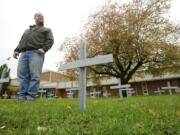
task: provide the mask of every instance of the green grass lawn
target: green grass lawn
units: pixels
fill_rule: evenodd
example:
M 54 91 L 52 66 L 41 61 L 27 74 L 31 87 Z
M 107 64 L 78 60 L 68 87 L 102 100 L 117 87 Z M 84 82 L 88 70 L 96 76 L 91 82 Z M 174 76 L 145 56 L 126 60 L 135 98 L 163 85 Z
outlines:
M 71 100 L 67 99 L 39 99 L 35 101 L 31 102 L 17 102 L 17 100 L 0 100 L 0 135 L 180 135 L 180 95 L 173 95 L 171 96 L 158 96 L 136 97 L 127 98 L 123 100 L 119 100 L 118 98 L 90 99 L 87 100 L 87 108 L 85 112 L 78 111 L 78 99 Z

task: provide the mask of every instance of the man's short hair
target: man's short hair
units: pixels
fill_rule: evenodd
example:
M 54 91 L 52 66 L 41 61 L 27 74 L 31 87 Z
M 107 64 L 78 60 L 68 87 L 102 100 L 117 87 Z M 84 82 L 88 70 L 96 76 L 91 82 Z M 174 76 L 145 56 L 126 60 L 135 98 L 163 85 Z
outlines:
M 43 15 L 42 16 L 44 15 L 40 12 L 36 12 L 38 13 L 35 13 L 34 18 L 39 14 Z

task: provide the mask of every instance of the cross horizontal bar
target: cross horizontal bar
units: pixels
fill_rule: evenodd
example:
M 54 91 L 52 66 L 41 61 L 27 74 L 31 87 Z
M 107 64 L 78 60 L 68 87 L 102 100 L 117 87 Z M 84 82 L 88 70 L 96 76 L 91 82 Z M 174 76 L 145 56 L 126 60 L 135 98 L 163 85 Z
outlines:
M 70 69 L 76 68 L 85 67 L 93 65 L 101 64 L 111 62 L 113 62 L 113 58 L 112 54 L 107 55 L 97 56 L 93 58 L 89 58 L 75 61 L 76 62 L 70 62 L 60 66 L 59 71 Z
M 74 91 L 79 90 L 79 88 L 67 88 L 66 91 Z
M 9 78 L 1 78 L 0 80 L 0 84 L 1 83 L 9 82 Z
M 130 84 L 125 84 L 127 85 L 123 85 L 111 86 L 110 89 L 115 89 L 120 88 L 124 89 L 122 88 L 129 88 L 130 86 Z
M 38 90 L 39 93 L 46 93 L 48 91 L 44 90 Z
M 161 89 L 175 89 L 179 88 L 175 86 L 172 86 L 168 87 L 161 87 Z
M 100 92 L 90 92 L 90 94 L 100 94 Z
M 120 87 L 120 90 L 125 91 L 131 91 L 135 89 L 132 88 L 123 88 L 121 89 Z

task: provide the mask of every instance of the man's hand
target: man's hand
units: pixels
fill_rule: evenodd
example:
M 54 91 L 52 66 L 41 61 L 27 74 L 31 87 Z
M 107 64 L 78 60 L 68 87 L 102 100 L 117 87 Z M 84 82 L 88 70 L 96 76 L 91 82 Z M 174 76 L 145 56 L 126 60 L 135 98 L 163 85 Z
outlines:
M 13 58 L 18 59 L 19 54 L 20 53 L 15 51 L 13 54 Z
M 41 48 L 40 48 L 37 50 L 39 54 L 44 54 L 46 52 Z

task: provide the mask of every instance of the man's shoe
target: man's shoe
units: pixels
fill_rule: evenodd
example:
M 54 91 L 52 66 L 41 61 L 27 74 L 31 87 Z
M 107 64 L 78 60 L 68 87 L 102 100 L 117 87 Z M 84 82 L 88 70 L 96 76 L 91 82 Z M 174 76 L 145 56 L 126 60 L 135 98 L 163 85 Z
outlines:
M 30 101 L 34 101 L 35 99 L 35 98 L 29 95 L 27 97 L 26 95 L 26 100 Z

